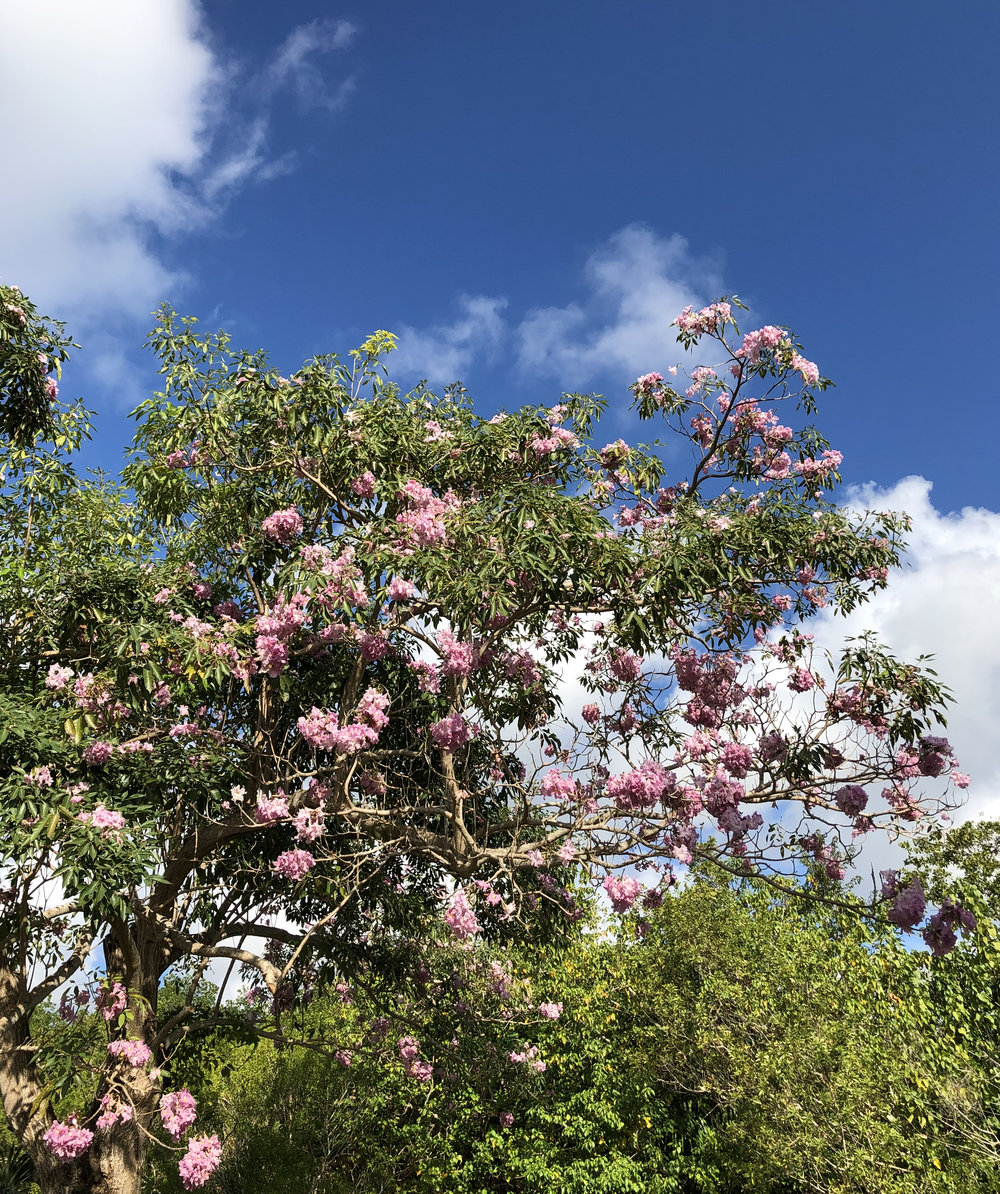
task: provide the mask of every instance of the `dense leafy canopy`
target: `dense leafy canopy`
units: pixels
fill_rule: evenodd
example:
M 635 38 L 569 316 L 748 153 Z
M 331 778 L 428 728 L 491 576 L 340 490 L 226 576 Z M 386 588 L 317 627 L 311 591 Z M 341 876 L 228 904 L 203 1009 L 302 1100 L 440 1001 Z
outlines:
M 198 986 L 215 961 L 250 967 L 277 1027 L 316 981 L 380 963 L 385 973 L 442 929 L 469 943 L 559 934 L 585 913 L 588 883 L 601 878 L 614 911 L 658 904 L 684 867 L 696 862 L 727 876 L 762 875 L 789 891 L 804 867 L 832 882 L 842 877 L 859 835 L 898 830 L 948 803 L 966 780 L 935 725 L 947 695 L 923 664 L 901 664 L 867 638 L 838 661 L 817 659 L 799 623 L 827 604 L 848 610 L 883 584 L 898 557 L 905 520 L 890 514 L 849 515 L 827 499 L 841 457 L 812 428 L 781 423 L 782 403 L 810 414 L 826 382 L 785 330 L 768 326 L 740 337 L 730 302 L 678 316 L 679 338 L 723 369 L 698 365 L 684 394 L 651 372 L 631 387 L 640 420 L 665 424 L 671 438 L 650 448 L 596 439 L 601 399 L 568 393 L 554 407 L 479 415 L 462 386 L 403 394 L 384 375 L 392 336 L 379 331 L 346 361 L 318 357 L 290 378 L 165 308 L 150 341 L 164 372 L 164 388 L 136 410 L 137 435 L 121 480 L 76 477 L 65 456 L 89 430 L 82 410 L 50 404 L 44 421 L 8 380 L 4 409 L 27 412 L 4 448 L 0 572 L 0 815 L 5 829 L 2 1000 L 5 1110 L 49 1188 L 134 1190 L 153 1128 L 182 1140 L 191 1120 L 166 1064 L 192 1023 Z M 54 1118 L 51 1087 L 31 1052 L 32 1012 L 60 989 L 67 1016 L 76 1000 L 94 996 L 110 1037 L 89 1104 L 72 1123 Z M 894 923 L 912 929 L 925 917 L 920 885 L 888 875 Z M 220 1162 L 218 1140 L 189 1135 L 180 1173 L 193 1188 Z M 927 923 L 927 939 L 942 953 L 974 918 L 949 902 Z M 164 976 L 187 966 L 188 998 L 167 1016 L 160 1007 Z M 55 357 L 55 336 L 25 307 L 22 329 Z M 413 1054 L 410 1076 L 424 1082 L 429 1063 Z

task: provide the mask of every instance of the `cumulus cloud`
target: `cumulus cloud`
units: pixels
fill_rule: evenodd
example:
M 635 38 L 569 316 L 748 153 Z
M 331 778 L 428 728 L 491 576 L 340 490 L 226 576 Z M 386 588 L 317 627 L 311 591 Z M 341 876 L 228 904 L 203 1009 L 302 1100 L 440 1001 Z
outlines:
M 934 655 L 931 665 L 956 699 L 948 715 L 947 734 L 972 781 L 968 802 L 955 816 L 958 821 L 980 816 L 1000 819 L 1000 759 L 995 748 L 996 727 L 1000 719 L 1000 642 L 996 610 L 1000 600 L 1000 512 L 973 508 L 945 514 L 933 507 L 931 481 L 912 475 L 883 490 L 871 484 L 851 491 L 847 503 L 855 509 L 890 509 L 906 511 L 914 521 L 905 566 L 890 578 L 890 587 L 844 618 L 831 615 L 816 619 L 810 627 L 819 646 L 838 652 L 847 637 L 871 628 L 900 659 L 911 660 L 922 654 Z M 864 873 L 900 863 L 901 852 L 873 841 L 867 843 L 861 860 Z
M 0 105 L 8 115 L 4 139 L 5 184 L 0 197 L 0 267 L 5 281 L 17 283 L 45 308 L 72 319 L 75 330 L 87 331 L 109 316 L 141 320 L 181 275 L 169 262 L 168 242 L 215 219 L 226 199 L 251 180 L 265 180 L 290 168 L 290 160 L 268 152 L 269 104 L 281 87 L 309 94 L 311 103 L 335 108 L 343 101 L 342 87 L 330 89 L 316 65 L 318 55 L 347 45 L 355 31 L 347 22 L 314 22 L 294 31 L 264 70 L 268 85 L 253 96 L 240 92 L 240 72 L 211 47 L 196 0 L 160 0 L 155 4 L 137 4 L 130 0 L 32 0 L 0 0 Z
M 688 304 L 700 306 L 721 293 L 722 287 L 716 268 L 693 257 L 686 240 L 680 236 L 662 237 L 644 225 L 634 224 L 621 229 L 588 258 L 583 272 L 588 294 L 581 302 L 535 309 L 527 314 L 516 331 L 518 364 L 531 374 L 557 377 L 564 386 L 585 386 L 607 374 L 635 376 L 679 359 L 681 354 L 669 323 Z
M 453 322 L 426 329 L 404 327 L 394 368 L 439 382 L 467 376 L 478 361 L 491 359 L 501 345 L 510 342 L 510 357 L 519 371 L 541 379 L 555 378 L 565 388 L 584 388 L 612 379 L 632 378 L 647 371 L 683 361 L 686 369 L 703 360 L 699 353 L 682 353 L 670 322 L 687 304 L 702 305 L 721 294 L 722 282 L 713 264 L 694 258 L 684 237 L 663 237 L 643 225 L 633 224 L 618 231 L 590 254 L 583 269 L 583 298 L 561 306 L 544 306 L 529 310 L 519 322 L 503 319 L 506 299 L 484 296 L 461 298 L 459 315 Z
M 454 381 L 464 376 L 476 358 L 488 357 L 496 351 L 507 332 L 503 312 L 506 306 L 506 299 L 480 295 L 476 296 L 463 295 L 459 301 L 459 313 L 453 322 L 421 330 L 403 324 L 399 332 L 397 352 L 393 355 L 392 368 L 394 375 L 405 378 L 425 378 L 433 384 Z

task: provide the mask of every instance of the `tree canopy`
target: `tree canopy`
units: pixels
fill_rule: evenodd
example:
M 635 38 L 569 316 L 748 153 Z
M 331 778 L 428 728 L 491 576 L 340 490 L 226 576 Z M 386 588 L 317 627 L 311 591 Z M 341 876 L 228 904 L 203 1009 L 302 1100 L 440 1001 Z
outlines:
M 44 419 L 5 381 L 10 441 L 3 447 L 0 596 L 0 810 L 5 830 L 0 1072 L 6 1112 L 47 1189 L 135 1191 L 150 1137 L 188 1146 L 179 1163 L 189 1189 L 204 1183 L 220 1159 L 217 1137 L 191 1134 L 194 1110 L 171 1084 L 169 1058 L 190 1026 L 198 986 L 214 962 L 251 967 L 278 1021 L 312 982 L 414 951 L 441 926 L 460 940 L 500 941 L 556 933 L 582 915 L 587 885 L 600 881 L 615 912 L 656 904 L 691 863 L 793 889 L 804 868 L 834 886 L 864 834 L 895 833 L 950 803 L 967 781 L 937 727 L 948 695 L 922 661 L 901 663 L 868 638 L 834 661 L 819 657 L 800 625 L 824 605 L 849 610 L 885 583 L 900 554 L 906 519 L 889 513 L 849 514 L 829 498 L 841 457 L 806 422 L 827 382 L 784 327 L 739 333 L 734 299 L 677 317 L 678 338 L 699 360 L 682 392 L 651 372 L 630 387 L 637 417 L 668 435 L 650 445 L 600 441 L 601 398 L 566 393 L 552 406 L 480 414 L 462 385 L 403 393 L 385 373 L 393 337 L 379 331 L 345 359 L 317 357 L 290 376 L 164 307 L 151 339 L 164 387 L 135 410 L 136 436 L 120 479 L 76 476 L 66 455 L 90 430 L 85 413 L 49 395 Z M 32 1045 L 31 1012 L 60 990 L 66 1016 L 93 998 L 109 1034 L 90 1105 L 64 1123 Z M 914 929 L 926 916 L 920 884 L 886 876 L 893 923 Z M 973 915 L 946 901 L 926 924 L 927 939 L 944 952 Z M 165 975 L 186 965 L 190 997 L 165 1017 L 158 1008 Z M 53 342 L 27 315 L 22 328 Z M 413 1055 L 413 1080 L 430 1077 Z

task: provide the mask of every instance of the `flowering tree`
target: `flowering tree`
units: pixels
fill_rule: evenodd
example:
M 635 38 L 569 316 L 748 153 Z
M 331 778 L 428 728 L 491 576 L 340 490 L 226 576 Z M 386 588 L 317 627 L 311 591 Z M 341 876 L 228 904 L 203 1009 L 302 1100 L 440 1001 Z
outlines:
M 945 739 L 930 735 L 946 695 L 924 669 L 895 661 L 869 639 L 823 665 L 799 625 L 824 604 L 849 609 L 884 584 L 900 550 L 904 519 L 883 513 L 854 518 L 828 501 L 841 456 L 783 407 L 810 413 L 826 382 L 784 329 L 768 326 L 741 336 L 727 301 L 677 317 L 679 341 L 716 365 L 695 367 L 683 393 L 652 372 L 631 387 L 639 419 L 666 424 L 664 451 L 595 439 L 600 400 L 567 394 L 555 407 L 478 415 L 462 386 L 403 394 L 382 375 L 392 336 L 379 331 L 344 363 L 319 357 L 289 379 L 165 309 L 150 340 L 165 373 L 164 391 L 142 404 L 124 485 L 75 479 L 54 444 L 11 445 L 5 467 L 2 592 L 4 751 L 0 797 L 4 827 L 0 1072 L 6 1115 L 34 1159 L 43 1190 L 136 1192 L 149 1140 L 180 1149 L 183 1184 L 200 1187 L 220 1160 L 220 1141 L 198 1131 L 193 1099 L 170 1084 L 170 1052 L 188 1025 L 198 984 L 212 963 L 250 967 L 279 1017 L 325 958 L 346 972 L 379 947 L 440 929 L 465 942 L 579 914 L 574 890 L 586 878 L 601 883 L 616 913 L 658 902 L 679 868 L 695 860 L 735 874 L 756 873 L 776 884 L 804 864 L 826 885 L 842 877 L 859 835 L 904 829 L 965 784 Z M 91 1104 L 71 1121 L 52 1110 L 63 1068 L 32 1037 L 31 1011 L 57 992 L 65 1018 L 92 999 L 108 1029 L 107 1053 L 93 1076 Z M 887 875 L 895 922 L 913 929 L 925 915 L 919 892 Z M 169 1017 L 157 1010 L 163 975 L 185 965 L 191 996 Z M 969 920 L 949 904 L 926 929 L 935 941 Z M 79 413 L 62 412 L 57 430 L 69 447 L 83 432 Z M 411 1078 L 434 1080 L 415 1050 Z

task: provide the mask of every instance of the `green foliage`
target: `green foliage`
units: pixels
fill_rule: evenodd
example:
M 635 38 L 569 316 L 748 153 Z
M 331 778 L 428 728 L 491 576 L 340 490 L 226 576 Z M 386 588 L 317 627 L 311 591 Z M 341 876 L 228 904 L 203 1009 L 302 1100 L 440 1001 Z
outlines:
M 513 981 L 534 1000 L 563 1002 L 560 1020 L 524 1026 L 548 1067 L 538 1076 L 509 1061 L 511 1024 L 481 1014 L 489 995 L 472 979 L 449 997 L 432 983 L 419 1005 L 398 1003 L 386 1045 L 358 1048 L 349 1068 L 327 1055 L 335 1048 L 371 1039 L 373 1017 L 385 1010 L 356 989 L 354 1004 L 325 999 L 309 1010 L 309 1047 L 220 1044 L 202 1057 L 195 1093 L 213 1107 L 214 1124 L 228 1139 L 221 1188 L 239 1190 L 249 1185 L 329 1194 L 388 1190 L 466 1194 L 615 1194 L 632 1191 L 653 1194 L 963 1194 L 994 1189 L 995 1135 L 980 1117 L 997 1083 L 961 1045 L 970 1021 L 942 1016 L 942 986 L 921 955 L 910 954 L 889 934 L 751 885 L 731 889 L 703 878 L 667 901 L 638 937 L 629 929 L 617 941 L 589 933 L 562 950 L 523 951 L 513 957 Z M 432 1083 L 407 1078 L 393 1049 L 405 1023 L 437 1065 Z M 164 1173 L 156 1191 L 175 1190 Z

